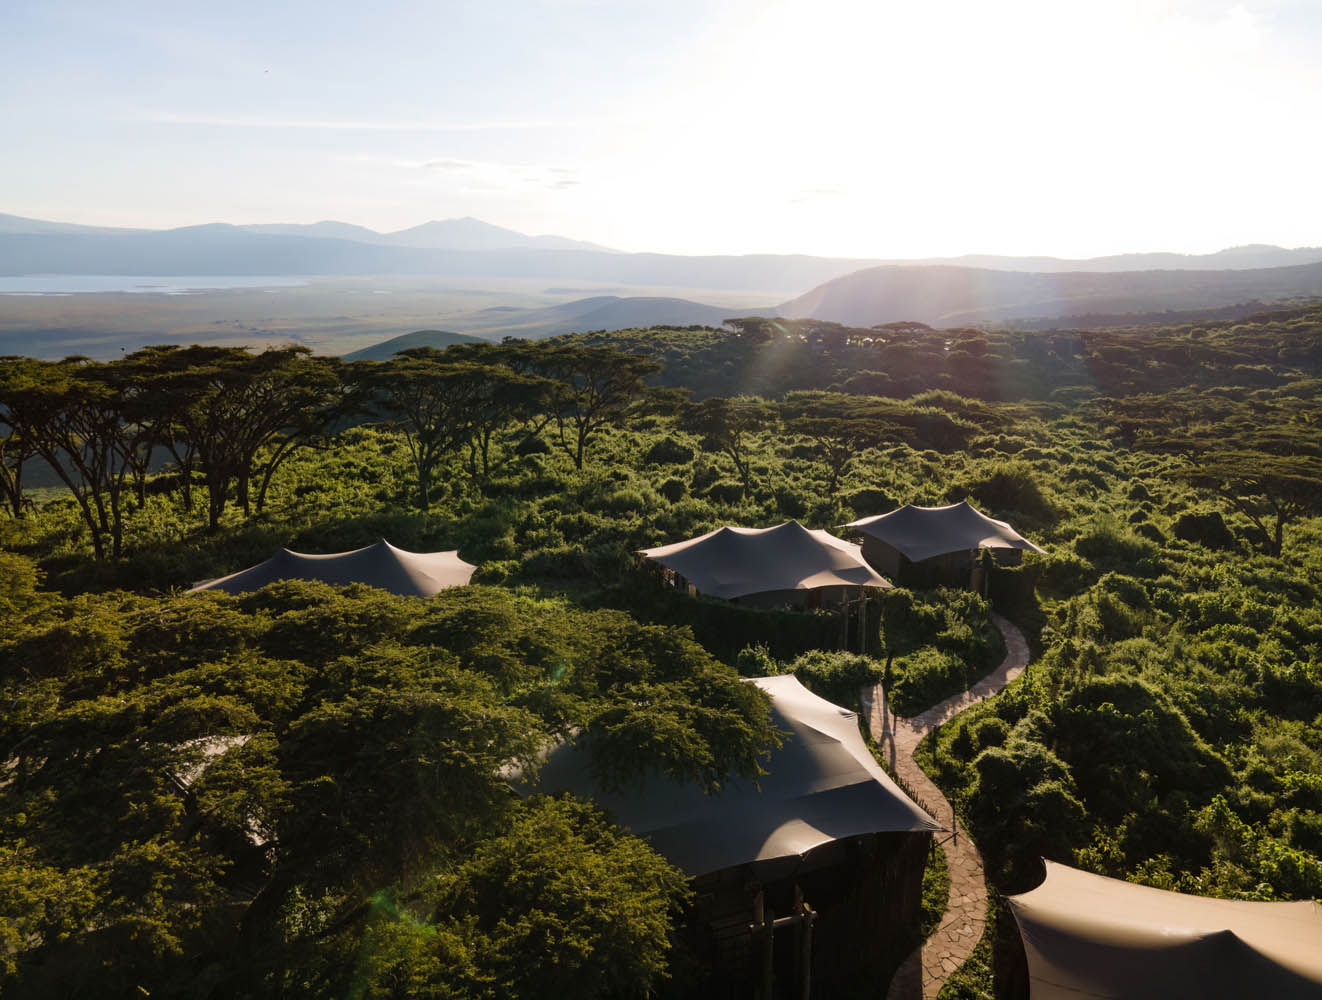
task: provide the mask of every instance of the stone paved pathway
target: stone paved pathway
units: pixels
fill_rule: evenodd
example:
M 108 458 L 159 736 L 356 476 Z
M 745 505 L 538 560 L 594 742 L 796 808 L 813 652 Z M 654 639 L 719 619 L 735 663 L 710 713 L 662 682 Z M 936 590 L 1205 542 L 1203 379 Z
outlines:
M 1006 640 L 1007 656 L 996 670 L 965 691 L 912 718 L 898 718 L 891 713 L 881 686 L 863 691 L 870 730 L 891 766 L 935 813 L 935 818 L 955 832 L 938 836 L 947 859 L 950 875 L 950 891 L 942 924 L 900 967 L 888 989 L 887 1000 L 934 1000 L 949 976 L 969 957 L 983 933 L 987 907 L 986 888 L 981 857 L 972 841 L 954 825 L 951 804 L 912 758 L 920 739 L 969 707 L 999 692 L 1022 672 L 1029 659 L 1028 644 L 1017 627 L 995 613 L 991 618 Z

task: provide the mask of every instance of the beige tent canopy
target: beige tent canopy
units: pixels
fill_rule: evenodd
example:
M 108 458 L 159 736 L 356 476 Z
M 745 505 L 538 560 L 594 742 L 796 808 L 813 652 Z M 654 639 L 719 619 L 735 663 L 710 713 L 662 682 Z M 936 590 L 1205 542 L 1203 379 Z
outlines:
M 701 787 L 656 775 L 619 791 L 603 790 L 592 778 L 588 753 L 579 745 L 561 744 L 550 752 L 538 779 L 538 790 L 552 793 L 566 791 L 596 800 L 623 826 L 649 841 L 654 848 L 690 875 L 697 876 L 743 864 L 803 855 L 829 842 L 870 833 L 935 831 L 943 829 L 897 787 L 871 756 L 860 735 L 856 715 L 809 692 L 795 677 L 786 675 L 751 680 L 771 697 L 774 727 L 788 734 L 763 766 L 768 773 L 757 782 L 729 781 L 718 795 L 705 795 Z
M 1036 890 L 1008 898 L 1021 931 L 1028 962 L 1032 1000 L 1115 998 L 1162 1000 L 1177 997 L 1217 999 L 1322 997 L 1322 908 L 1314 902 L 1252 902 L 1211 899 L 1136 885 L 1048 862 L 1046 879 Z
M 1046 551 L 1019 534 L 1007 523 L 988 517 L 964 502 L 938 507 L 922 507 L 907 505 L 891 512 L 854 521 L 844 526 L 887 544 L 915 563 L 948 553 L 982 548 L 1016 549 L 1041 553 Z
M 767 529 L 723 527 L 690 540 L 639 551 L 641 555 L 682 576 L 702 594 L 728 599 L 772 592 L 801 591 L 832 587 L 888 587 L 892 586 L 863 561 L 860 548 L 820 530 L 809 530 L 793 520 Z
M 288 579 L 316 580 L 336 585 L 362 583 L 405 596 L 428 597 L 447 587 L 467 585 L 476 567 L 460 559 L 457 552 L 413 553 L 394 547 L 383 539 L 372 545 L 348 552 L 320 555 L 303 554 L 284 549 L 271 558 L 257 565 L 224 577 L 196 584 L 190 591 L 217 590 L 235 594 L 256 590 L 274 581 Z

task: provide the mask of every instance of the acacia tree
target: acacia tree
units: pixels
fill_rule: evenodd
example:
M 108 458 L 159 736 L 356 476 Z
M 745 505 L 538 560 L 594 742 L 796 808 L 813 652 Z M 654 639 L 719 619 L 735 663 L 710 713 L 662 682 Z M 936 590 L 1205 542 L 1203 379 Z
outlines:
M 31 444 L 6 417 L 7 408 L 0 399 L 0 493 L 15 519 L 23 516 L 26 500 L 23 490 L 23 463 L 37 454 Z
M 1286 527 L 1301 517 L 1322 511 L 1322 445 L 1315 432 L 1322 410 L 1312 399 L 1246 400 L 1182 393 L 1103 401 L 1103 406 L 1123 440 L 1132 447 L 1183 457 L 1187 464 L 1176 473 L 1192 485 L 1214 491 L 1254 524 L 1268 553 L 1278 557 L 1282 554 Z
M 466 343 L 447 347 L 445 355 L 447 361 L 471 363 L 479 367 L 484 377 L 477 390 L 475 402 L 470 413 L 467 463 L 470 475 L 475 479 L 488 479 L 492 469 L 492 446 L 500 432 L 515 424 L 523 424 L 525 438 L 536 436 L 554 417 L 550 404 L 555 386 L 547 379 L 535 373 L 524 361 L 525 353 L 519 343 L 496 345 L 484 343 Z
M 371 398 L 374 409 L 391 420 L 404 435 L 417 477 L 419 505 L 425 510 L 430 508 L 434 475 L 444 459 L 460 450 L 474 438 L 475 423 L 489 389 L 491 369 L 487 366 L 465 361 L 451 363 L 437 349 L 424 347 L 401 352 L 388 362 L 364 363 L 355 376 Z
M 1259 531 L 1269 554 L 1279 557 L 1282 553 L 1285 527 L 1303 516 L 1322 513 L 1322 459 L 1306 455 L 1274 455 L 1259 451 L 1228 450 L 1211 453 L 1192 466 L 1182 470 L 1181 475 L 1194 485 L 1212 489 L 1250 520 Z
M 523 348 L 524 364 L 553 383 L 551 402 L 561 447 L 573 459 L 576 468 L 581 469 L 589 440 L 603 426 L 619 423 L 644 388 L 643 378 L 660 370 L 660 366 L 650 359 L 605 347 L 588 347 L 577 344 L 561 345 L 536 344 Z
M 700 436 L 702 447 L 707 450 L 721 452 L 731 459 L 740 477 L 743 493 L 746 498 L 750 490 L 751 470 L 750 440 L 751 436 L 774 425 L 776 417 L 775 407 L 759 397 L 740 396 L 731 398 L 715 397 L 684 405 L 680 410 L 678 424 L 681 429 Z
M 295 353 L 271 359 L 268 352 L 257 356 L 253 390 L 272 404 L 263 412 L 264 419 L 250 421 L 246 442 L 248 456 L 241 481 L 240 500 L 247 515 L 248 485 L 251 479 L 259 481 L 254 508 L 259 515 L 264 507 L 272 479 L 282 464 L 298 449 L 322 440 L 339 419 L 359 408 L 361 401 L 358 391 L 343 377 L 343 366 L 338 358 L 313 358 L 305 348 L 298 348 Z
M 255 354 L 243 348 L 193 346 L 188 348 L 150 348 L 125 359 L 135 365 L 141 420 L 154 428 L 152 437 L 166 445 L 179 463 L 183 475 L 186 506 L 192 506 L 189 492 L 194 465 L 203 473 L 208 495 L 208 529 L 214 532 L 232 497 L 248 516 L 253 510 L 252 482 L 257 481 L 256 509 L 260 513 L 273 475 L 294 450 L 325 430 L 353 404 L 336 359 L 314 358 L 305 346 L 274 348 Z
M 903 429 L 886 419 L 886 410 L 875 399 L 838 393 L 820 392 L 795 392 L 788 394 L 781 410 L 788 432 L 810 439 L 815 456 L 828 469 L 828 488 L 832 493 L 858 453 L 865 448 L 875 446 L 888 439 L 900 437 Z
M 27 358 L 6 358 L 0 365 L 0 408 L 11 435 L 16 433 L 34 455 L 43 458 L 70 491 L 89 530 L 96 558 L 117 557 L 122 553 L 124 489 L 144 441 L 137 426 L 128 415 L 129 403 L 121 380 L 116 377 L 112 366 L 75 357 L 59 362 L 43 362 Z

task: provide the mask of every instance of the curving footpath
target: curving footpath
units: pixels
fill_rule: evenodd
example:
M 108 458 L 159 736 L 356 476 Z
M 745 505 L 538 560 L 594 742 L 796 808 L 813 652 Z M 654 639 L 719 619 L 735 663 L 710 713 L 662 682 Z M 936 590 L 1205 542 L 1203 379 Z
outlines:
M 950 825 L 954 831 L 939 842 L 946 855 L 950 877 L 949 895 L 943 923 L 900 967 L 890 985 L 886 1000 L 934 1000 L 947 980 L 971 954 L 983 934 L 988 900 L 982 861 L 976 847 L 968 837 L 955 829 L 951 804 L 912 757 L 921 739 L 961 712 L 996 693 L 1021 674 L 1030 659 L 1027 643 L 1019 629 L 1001 616 L 992 613 L 991 619 L 1005 639 L 1008 654 L 997 669 L 967 690 L 910 719 L 891 715 L 882 686 L 863 691 L 870 731 L 887 758 L 890 766 L 934 811 L 936 820 Z

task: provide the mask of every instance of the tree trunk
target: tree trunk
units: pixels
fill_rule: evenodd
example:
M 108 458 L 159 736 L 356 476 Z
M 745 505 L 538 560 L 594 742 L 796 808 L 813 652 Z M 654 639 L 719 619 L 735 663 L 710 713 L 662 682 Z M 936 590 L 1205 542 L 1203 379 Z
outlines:
M 286 438 L 275 450 L 268 461 L 264 470 L 255 505 L 255 511 L 259 516 L 263 511 L 269 485 L 280 464 L 294 451 L 297 446 L 294 438 Z
M 14 519 L 21 519 L 23 514 L 22 466 L 21 462 L 12 469 L 12 475 L 7 471 L 1 474 L 6 500 L 12 511 Z
M 208 498 L 208 532 L 213 534 L 218 531 L 220 519 L 227 501 L 226 488 L 228 477 L 222 473 L 208 469 L 207 474 Z
M 430 491 L 431 468 L 429 463 L 419 462 L 418 467 L 419 495 L 420 508 L 424 511 L 429 511 L 431 502 Z
M 255 506 L 256 513 L 260 516 L 263 511 L 270 482 L 275 470 L 275 464 L 269 464 L 264 471 L 261 483 L 259 488 Z
M 186 448 L 182 458 L 173 443 L 167 446 L 179 469 L 181 478 L 181 497 L 185 513 L 191 513 L 193 509 L 192 477 L 194 468 L 194 456 L 191 448 Z
M 588 432 L 584 426 L 580 425 L 577 436 L 577 445 L 574 457 L 576 469 L 581 470 L 583 467 L 583 460 L 585 448 L 585 443 Z
M 245 519 L 251 515 L 250 502 L 250 470 L 245 462 L 244 467 L 239 471 L 236 482 L 236 501 L 242 509 Z

